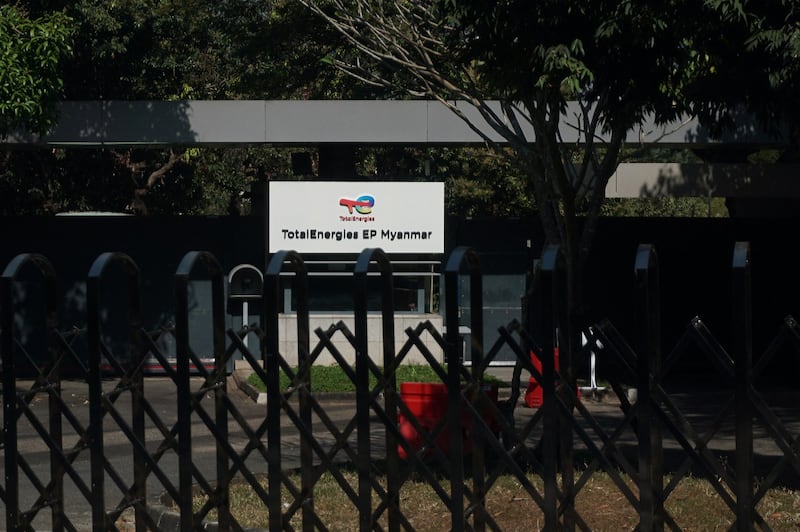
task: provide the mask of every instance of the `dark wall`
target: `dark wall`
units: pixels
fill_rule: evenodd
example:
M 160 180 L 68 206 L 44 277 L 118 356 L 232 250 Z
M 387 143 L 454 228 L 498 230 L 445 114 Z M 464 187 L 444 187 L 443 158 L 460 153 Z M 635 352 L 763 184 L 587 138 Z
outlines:
M 185 217 L 153 218 L 118 216 L 67 216 L 63 217 L 0 218 L 0 268 L 4 268 L 13 257 L 20 253 L 32 252 L 46 256 L 55 268 L 62 297 L 60 318 L 63 330 L 84 327 L 87 319 L 86 296 L 86 280 L 91 266 L 97 257 L 104 252 L 122 252 L 128 254 L 140 269 L 141 302 L 145 328 L 151 330 L 173 325 L 175 312 L 174 275 L 183 256 L 190 251 L 208 251 L 215 255 L 225 273 L 238 264 L 247 262 L 263 269 L 263 230 L 257 219 L 241 217 L 219 218 L 201 218 Z M 210 309 L 210 282 L 191 282 L 190 307 L 190 327 L 192 331 L 192 347 L 200 357 L 208 356 L 211 344 Z M 113 269 L 109 271 L 109 283 L 103 283 L 104 300 L 109 303 L 106 339 L 111 347 L 125 345 L 126 330 L 124 326 L 126 309 L 125 294 L 114 281 L 116 273 Z M 234 321 L 241 310 L 234 304 L 228 306 L 227 326 L 240 326 Z M 174 342 L 165 337 L 163 347 L 168 355 L 174 355 Z M 86 356 L 86 345 L 81 340 L 75 347 L 81 356 Z M 43 336 L 30 329 L 26 335 L 34 342 Z M 251 314 L 258 310 L 252 307 Z
M 630 332 L 632 324 L 633 261 L 639 243 L 653 243 L 661 264 L 662 305 L 664 346 L 667 352 L 695 316 L 700 316 L 725 344 L 730 341 L 730 268 L 734 243 L 741 240 L 751 241 L 756 354 L 762 352 L 777 332 L 785 315 L 800 315 L 800 282 L 797 275 L 798 257 L 790 238 L 800 226 L 797 220 L 669 219 L 623 219 L 602 219 L 587 267 L 585 287 L 591 319 L 610 318 L 623 332 Z M 148 327 L 158 327 L 174 320 L 173 275 L 183 255 L 190 250 L 208 250 L 216 256 L 226 272 L 239 263 L 251 263 L 263 269 L 263 222 L 257 217 L 188 218 L 108 217 L 80 217 L 0 218 L 0 267 L 4 267 L 19 252 L 38 252 L 48 257 L 56 268 L 63 293 L 62 322 L 67 326 L 85 324 L 85 280 L 92 262 L 104 251 L 121 251 L 130 255 L 142 270 L 142 304 Z M 450 219 L 447 224 L 447 249 L 469 244 L 481 253 L 484 272 L 505 275 L 524 275 L 533 258 L 540 255 L 544 237 L 536 219 Z M 202 318 L 204 303 L 198 300 L 197 311 Z M 237 309 L 229 306 L 230 313 L 236 315 Z
M 660 265 L 663 353 L 667 355 L 687 329 L 693 317 L 699 316 L 726 349 L 730 349 L 732 311 L 731 306 L 731 266 L 735 241 L 751 242 L 754 334 L 754 355 L 757 359 L 779 332 L 784 316 L 800 316 L 800 277 L 798 273 L 799 255 L 790 239 L 800 227 L 800 219 L 724 219 L 606 218 L 601 220 L 586 268 L 584 289 L 591 321 L 608 318 L 632 341 L 634 321 L 633 299 L 634 261 L 638 245 L 646 242 L 655 246 Z M 540 256 L 544 238 L 538 220 L 477 220 L 452 221 L 456 236 L 453 242 L 470 245 L 483 252 L 485 269 L 524 272 L 530 256 Z M 701 372 L 708 364 L 696 350 L 691 350 L 681 361 L 682 368 Z M 795 356 L 781 361 L 781 372 L 794 377 L 800 369 Z M 531 240 L 531 252 L 524 248 Z
M 700 317 L 727 351 L 732 351 L 732 287 L 731 269 L 734 245 L 738 241 L 750 241 L 753 303 L 753 336 L 754 358 L 758 360 L 778 334 L 784 318 L 788 315 L 800 316 L 800 279 L 797 274 L 798 255 L 789 239 L 799 225 L 795 220 L 676 219 L 670 220 L 649 219 L 628 222 L 624 220 L 604 220 L 590 263 L 597 266 L 590 276 L 594 303 L 608 308 L 607 313 L 626 327 L 632 327 L 633 313 L 624 306 L 633 299 L 631 293 L 634 253 L 638 242 L 655 244 L 660 264 L 664 356 L 670 352 L 695 315 Z M 780 376 L 792 381 L 800 370 L 797 353 L 788 348 L 782 350 L 764 373 L 772 378 Z M 705 375 L 711 365 L 693 345 L 680 360 L 683 371 Z M 622 296 L 615 305 L 605 305 L 605 300 L 614 301 L 617 293 Z M 614 283 L 607 283 L 608 276 L 614 279 Z
M 0 264 L 3 268 L 16 254 L 24 252 L 35 252 L 47 256 L 56 268 L 62 289 L 67 297 L 64 303 L 66 313 L 80 312 L 80 298 L 69 297 L 86 291 L 82 285 L 93 262 L 101 253 L 111 251 L 128 253 L 141 269 L 143 308 L 148 317 L 172 314 L 173 277 L 181 258 L 189 251 L 198 250 L 209 251 L 217 257 L 225 271 L 242 262 L 250 262 L 262 268 L 263 259 L 262 229 L 254 219 L 243 217 L 218 218 L 180 217 L 160 218 L 116 216 L 0 218 Z

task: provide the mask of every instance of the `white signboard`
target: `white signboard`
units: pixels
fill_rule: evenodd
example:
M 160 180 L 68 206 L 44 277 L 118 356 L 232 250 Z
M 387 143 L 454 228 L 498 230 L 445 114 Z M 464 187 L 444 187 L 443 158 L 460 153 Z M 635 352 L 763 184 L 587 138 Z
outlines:
M 379 248 L 388 253 L 444 253 L 444 184 L 427 182 L 274 181 L 269 183 L 269 253 L 290 249 L 302 253 L 359 253 L 366 248 Z

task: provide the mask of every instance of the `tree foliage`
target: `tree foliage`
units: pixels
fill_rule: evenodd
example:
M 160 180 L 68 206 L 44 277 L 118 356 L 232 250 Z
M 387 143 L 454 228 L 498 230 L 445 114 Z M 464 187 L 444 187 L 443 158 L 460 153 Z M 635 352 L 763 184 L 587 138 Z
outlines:
M 692 111 L 717 131 L 736 131 L 737 122 L 743 111 L 756 116 L 759 126 L 775 134 L 788 134 L 793 144 L 789 150 L 796 159 L 800 136 L 800 104 L 797 99 L 797 92 L 800 85 L 800 7 L 793 0 L 779 0 L 772 2 L 746 2 L 739 0 L 708 0 L 711 16 L 705 32 L 698 32 L 695 37 L 698 50 L 702 51 L 704 71 L 702 76 L 696 76 L 688 88 L 689 96 L 697 101 Z
M 505 147 L 486 141 L 496 154 L 488 156 L 481 150 L 444 150 L 437 154 L 408 148 L 401 159 L 391 148 L 374 158 L 377 175 L 391 175 L 390 164 L 409 160 L 409 171 L 420 172 L 420 160 L 460 177 L 449 178 L 461 211 L 484 214 L 514 212 L 537 204 L 550 241 L 562 243 L 573 257 L 585 256 L 603 200 L 604 181 L 617 162 L 622 133 L 649 112 L 664 120 L 686 111 L 698 114 L 710 125 L 729 126 L 743 109 L 756 111 L 766 125 L 788 117 L 797 125 L 798 10 L 791 0 L 762 3 L 722 0 L 653 2 L 594 0 L 579 3 L 514 1 L 482 2 L 463 0 L 371 2 L 364 0 L 229 0 L 221 3 L 208 0 L 118 0 L 27 0 L 24 9 L 3 7 L 3 14 L 39 26 L 51 21 L 69 21 L 76 30 L 70 56 L 38 64 L 34 80 L 70 99 L 123 99 L 380 98 L 419 97 L 470 101 L 505 142 Z M 3 153 L 0 170 L 5 174 L 0 212 L 52 212 L 66 208 L 124 210 L 153 213 L 182 212 L 222 213 L 235 204 L 257 172 L 285 175 L 291 171 L 287 154 L 265 148 L 172 150 L 168 149 L 47 150 Z M 557 128 L 569 100 L 581 102 L 579 112 L 568 118 L 583 140 L 577 145 L 563 145 Z M 513 196 L 522 196 L 505 211 L 497 207 Z M 24 79 L 8 68 L 0 68 L 0 76 Z M 500 110 L 482 104 L 489 98 L 503 102 Z M 475 191 L 498 191 L 483 202 Z M 521 130 L 534 130 L 537 142 L 531 143 Z M 312 17 L 303 2 L 318 10 L 322 17 Z M 13 98 L 2 97 L 0 105 L 13 105 Z M 23 83 L 0 86 L 19 91 Z
M 63 96 L 73 100 L 112 99 L 126 100 L 229 99 L 266 99 L 324 97 L 344 86 L 341 74 L 332 72 L 308 55 L 337 45 L 324 24 L 311 17 L 294 2 L 282 0 L 232 0 L 220 3 L 209 0 L 122 1 L 82 0 L 58 2 L 30 0 L 25 6 L 30 15 L 45 20 L 65 14 L 73 21 L 77 36 L 69 62 L 54 73 L 39 70 L 37 74 L 59 84 L 63 78 Z M 0 154 L 0 214 L 44 214 L 69 210 L 106 210 L 153 214 L 222 214 L 247 210 L 248 184 L 259 175 L 290 173 L 289 154 L 265 147 L 186 149 L 178 146 L 171 149 L 154 148 L 83 150 L 79 149 L 23 151 L 10 150 Z
M 489 2 L 462 0 L 379 2 L 364 0 L 299 0 L 349 40 L 356 56 L 329 56 L 326 60 L 351 76 L 370 85 L 404 91 L 408 97 L 435 98 L 463 120 L 528 180 L 548 243 L 560 244 L 566 258 L 569 313 L 575 313 L 581 307 L 581 269 L 591 244 L 603 204 L 606 184 L 615 170 L 627 133 L 652 114 L 658 122 L 669 121 L 690 109 L 689 102 L 678 97 L 690 83 L 688 66 L 697 60 L 691 37 L 699 14 L 685 1 L 654 2 L 594 0 L 583 2 L 508 0 Z M 560 127 L 566 119 L 579 135 L 578 143 L 564 143 Z M 486 126 L 473 119 L 454 101 L 463 101 L 475 108 Z M 570 101 L 578 103 L 573 116 L 565 115 Z M 692 11 L 693 18 L 686 28 L 686 15 Z M 492 140 L 499 134 L 503 144 Z
M 494 151 L 481 147 L 397 147 L 363 148 L 358 154 L 360 175 L 391 179 L 396 178 L 426 180 L 439 180 L 445 183 L 445 209 L 447 214 L 468 217 L 529 217 L 535 214 L 534 207 L 527 180 L 509 161 L 507 157 L 500 157 Z
M 443 0 L 438 2 L 408 1 L 403 2 L 325 1 L 301 0 L 346 36 L 359 54 L 357 62 L 333 56 L 328 60 L 349 74 L 375 86 L 403 88 L 408 95 L 437 99 L 466 121 L 502 154 L 509 157 L 529 178 L 547 237 L 553 243 L 561 243 L 574 264 L 587 254 L 606 183 L 615 168 L 625 134 L 650 113 L 665 122 L 687 109 L 675 100 L 676 89 L 684 85 L 684 66 L 691 61 L 693 51 L 682 34 L 674 30 L 685 4 L 681 2 L 656 3 L 595 1 L 582 3 L 509 1 L 491 3 Z M 559 127 L 569 100 L 579 101 L 580 109 L 572 124 L 581 135 L 580 146 L 563 144 Z M 492 131 L 481 130 L 452 100 L 465 100 L 477 109 Z M 499 133 L 512 150 L 506 150 L 493 141 L 490 133 Z M 580 229 L 577 223 L 578 213 L 585 213 L 587 222 Z M 500 112 L 489 106 L 489 99 L 501 102 Z M 524 131 L 530 126 L 537 142 L 531 142 Z M 607 143 L 599 142 L 600 133 L 606 133 Z
M 19 8 L 12 5 L 2 5 L 0 9 L 0 138 L 12 131 L 28 131 L 39 133 L 47 131 L 56 117 L 56 103 L 62 96 L 63 83 L 60 69 L 64 60 L 70 56 L 72 31 L 71 21 L 63 12 L 57 11 L 38 18 L 31 18 Z
M 753 110 L 769 125 L 786 109 L 794 111 L 796 104 L 776 104 L 769 99 L 779 90 L 796 96 L 796 3 L 786 0 L 765 5 L 735 0 L 664 0 L 588 0 L 581 2 L 510 0 L 487 2 L 472 0 L 299 0 L 347 39 L 355 56 L 328 56 L 327 61 L 356 79 L 371 85 L 404 92 L 406 96 L 436 99 L 462 119 L 492 147 L 527 176 L 548 243 L 560 245 L 566 263 L 567 314 L 580 322 L 582 268 L 603 209 L 606 184 L 618 165 L 627 133 L 641 125 L 647 116 L 662 124 L 687 114 L 698 115 L 716 134 L 731 127 L 740 113 Z M 562 356 L 567 366 L 578 340 L 576 330 L 562 323 Z M 579 135 L 578 143 L 564 143 L 560 128 L 566 122 Z M 479 122 L 454 101 L 463 101 L 479 112 Z M 493 140 L 497 134 L 503 139 L 502 145 Z
M 323 75 L 318 61 L 308 60 L 308 55 L 335 44 L 329 30 L 300 11 L 296 3 L 285 0 L 165 0 L 158 2 L 131 0 L 112 2 L 101 0 L 76 0 L 67 9 L 78 25 L 81 38 L 77 45 L 71 72 L 66 81 L 68 99 L 255 99 L 273 97 L 300 97 L 315 81 L 324 93 L 325 84 L 334 82 Z

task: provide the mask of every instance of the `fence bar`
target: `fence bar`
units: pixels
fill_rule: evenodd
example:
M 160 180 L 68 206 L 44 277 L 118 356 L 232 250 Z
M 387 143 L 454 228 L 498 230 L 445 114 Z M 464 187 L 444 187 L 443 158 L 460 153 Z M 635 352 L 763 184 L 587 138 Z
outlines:
M 227 413 L 224 398 L 226 392 L 225 343 L 225 317 L 222 269 L 214 256 L 206 251 L 191 251 L 184 255 L 175 273 L 176 300 L 176 326 L 178 413 L 178 431 L 180 499 L 179 503 L 181 528 L 188 529 L 195 526 L 192 505 L 191 415 L 195 407 L 192 397 L 190 377 L 191 350 L 189 324 L 189 285 L 192 280 L 192 274 L 200 264 L 205 268 L 206 278 L 210 279 L 212 287 L 212 337 L 215 366 L 214 376 L 215 422 L 219 436 L 216 447 L 217 497 L 218 525 L 220 530 L 228 530 L 231 525 L 229 502 L 228 454 L 221 442 L 227 440 L 228 426 Z M 203 383 L 204 388 L 210 383 Z
M 312 434 L 311 368 L 310 345 L 309 304 L 308 281 L 307 274 L 303 268 L 295 266 L 296 275 L 294 282 L 293 291 L 296 295 L 298 367 L 307 369 L 305 376 L 301 376 L 303 384 L 299 391 L 299 408 L 301 422 L 308 428 L 308 434 Z M 315 480 L 313 447 L 311 438 L 301 431 L 300 437 L 301 485 L 302 496 L 304 500 L 302 508 L 302 527 L 305 532 L 311 532 L 315 529 L 314 520 L 315 516 L 313 492 Z
M 183 276 L 176 274 L 175 278 L 176 288 L 176 314 L 175 318 L 176 358 L 177 381 L 176 385 L 177 397 L 177 421 L 178 437 L 177 446 L 179 469 L 179 498 L 176 502 L 180 513 L 180 529 L 188 530 L 194 528 L 194 514 L 192 506 L 192 482 L 191 433 L 191 391 L 189 375 L 190 357 L 188 315 L 189 301 L 188 272 Z M 177 271 L 184 269 L 185 256 Z
M 644 531 L 663 530 L 664 520 L 663 497 L 663 457 L 661 428 L 651 397 L 651 391 L 656 384 L 655 380 L 660 372 L 661 344 L 660 325 L 660 299 L 657 256 L 654 247 L 649 244 L 640 244 L 637 250 L 634 272 L 635 278 L 635 305 L 634 312 L 637 323 L 636 329 L 639 333 L 637 371 L 637 387 L 638 447 L 640 506 L 639 510 L 640 520 L 639 528 Z
M 557 386 L 555 390 L 558 400 L 554 397 L 553 403 L 558 407 L 558 401 L 563 402 L 564 408 L 557 408 L 559 437 L 558 442 L 562 497 L 559 513 L 562 517 L 561 530 L 574 531 L 576 524 L 575 493 L 575 480 L 573 458 L 573 429 L 570 417 L 574 416 L 577 388 L 573 360 L 576 350 L 576 338 L 580 336 L 575 327 L 575 317 L 569 304 L 570 295 L 567 286 L 566 263 L 559 263 L 555 270 L 554 283 L 556 305 L 553 310 L 556 322 L 554 327 L 559 363 L 557 369 L 555 365 L 555 348 L 552 353 L 554 368 L 554 382 Z M 562 247 L 563 260 L 566 261 L 565 253 Z
M 752 384 L 752 306 L 750 252 L 749 242 L 737 242 L 734 248 L 732 266 L 732 302 L 733 314 L 732 318 L 733 342 L 732 350 L 735 362 L 736 460 L 736 529 L 742 531 L 752 530 L 754 522 L 753 493 L 754 484 L 753 461 L 753 409 L 749 394 Z
M 484 350 L 483 303 L 483 285 L 478 256 L 477 252 L 473 251 L 464 257 L 469 268 L 468 272 L 470 276 L 470 339 L 473 400 L 483 401 L 487 400 L 483 384 L 484 378 Z M 486 497 L 486 463 L 485 442 L 487 435 L 485 431 L 475 429 L 473 433 L 472 455 L 473 499 L 472 504 L 474 512 L 473 529 L 479 532 L 485 531 L 486 523 L 485 501 Z M 479 427 L 483 421 L 476 416 L 472 422 L 473 427 Z M 484 405 L 479 411 L 492 407 Z
M 61 367 L 60 360 L 61 354 L 57 346 L 55 335 L 59 329 L 58 307 L 59 306 L 55 271 L 47 260 L 45 265 L 40 266 L 40 270 L 48 269 L 45 279 L 47 294 L 47 314 L 48 348 L 50 355 L 50 373 L 48 377 L 48 383 L 53 387 L 52 391 L 48 395 L 49 407 L 49 434 L 56 448 L 50 450 L 51 482 L 52 487 L 51 498 L 51 524 L 53 532 L 62 532 L 65 527 L 63 478 L 65 474 L 65 468 L 63 460 L 63 435 L 62 428 L 63 410 L 61 400 Z
M 375 526 L 371 500 L 371 482 L 370 427 L 369 423 L 371 396 L 368 379 L 370 357 L 368 348 L 367 295 L 367 278 L 371 262 L 376 262 L 380 271 L 382 334 L 384 360 L 390 360 L 391 368 L 384 368 L 384 373 L 393 369 L 394 349 L 394 324 L 393 279 L 391 263 L 381 249 L 372 248 L 363 250 L 357 259 L 354 271 L 354 312 L 356 344 L 356 375 L 357 379 L 356 404 L 358 459 L 357 469 L 359 476 L 359 521 L 361 530 L 373 529 Z M 399 505 L 399 459 L 397 453 L 397 442 L 387 427 L 386 433 L 388 466 L 390 470 L 388 475 L 390 482 L 387 486 L 387 503 L 389 511 L 389 529 L 396 531 L 400 529 Z M 396 421 L 396 408 L 387 412 Z
M 135 275 L 129 274 L 128 281 L 128 336 L 131 342 L 130 365 L 127 371 L 132 374 L 131 403 L 132 431 L 140 445 L 134 445 L 133 456 L 133 463 L 134 485 L 132 492 L 133 498 L 136 502 L 134 507 L 136 532 L 143 532 L 147 530 L 145 517 L 147 500 L 146 483 L 148 472 L 146 455 L 144 379 L 143 367 L 146 354 L 141 339 L 143 332 L 143 324 L 139 285 L 139 270 L 136 266 Z
M 6 528 L 11 531 L 24 529 L 28 526 L 20 521 L 17 425 L 20 413 L 17 404 L 16 376 L 17 378 L 14 334 L 15 330 L 15 309 L 13 288 L 22 270 L 29 264 L 36 268 L 44 281 L 46 293 L 46 324 L 48 333 L 58 329 L 58 299 L 55 272 L 50 262 L 43 256 L 34 254 L 19 254 L 10 261 L 0 278 L 0 346 L 3 371 L 3 421 L 4 439 Z M 56 366 L 58 355 L 51 342 L 48 346 L 50 350 L 53 382 L 55 389 L 49 396 L 49 425 L 50 435 L 57 448 L 50 451 L 51 480 L 51 504 L 52 530 L 59 531 L 64 529 L 63 483 L 64 469 L 62 461 L 63 454 L 61 406 L 53 395 L 60 393 L 60 372 Z
M 478 253 L 474 250 L 466 247 L 460 247 L 453 251 L 448 261 L 445 272 L 453 278 L 451 284 L 457 286 L 462 270 L 466 269 L 466 274 L 469 275 L 470 293 L 469 313 L 470 319 L 470 357 L 472 374 L 471 393 L 471 401 L 481 400 L 484 367 L 483 356 L 484 337 L 483 324 L 483 286 Z M 472 430 L 472 475 L 473 485 L 471 506 L 473 515 L 473 530 L 484 531 L 486 524 L 485 501 L 485 435 L 484 430 Z M 463 363 L 463 352 L 448 358 L 448 380 L 449 406 L 453 406 L 453 393 L 457 392 L 459 401 L 463 401 L 460 379 Z M 451 325 L 456 333 L 452 338 L 459 346 L 463 346 L 458 329 L 458 306 L 451 311 L 449 307 L 446 312 L 447 320 L 454 314 L 455 324 L 447 323 L 447 334 L 451 334 Z M 451 449 L 453 449 L 453 440 L 458 438 L 462 453 L 452 455 L 460 461 L 463 451 L 463 431 L 452 429 L 450 434 L 451 438 Z M 448 420 L 461 419 L 462 404 L 457 411 L 448 411 Z M 473 417 L 471 426 L 478 427 L 481 421 Z M 463 506 L 463 488 L 459 487 L 462 491 L 460 505 Z M 457 299 L 458 293 L 456 288 L 453 292 Z M 464 475 L 462 463 L 460 475 Z M 447 286 L 446 291 L 449 296 L 450 290 Z M 454 504 L 458 503 L 454 495 Z
M 544 485 L 544 530 L 554 531 L 559 529 L 558 509 L 559 489 L 557 481 L 557 475 L 559 428 L 559 417 L 555 387 L 555 330 L 558 325 L 553 317 L 560 315 L 559 307 L 561 302 L 557 279 L 559 270 L 563 269 L 563 258 L 559 245 L 547 245 L 543 251 L 541 263 L 541 300 L 542 304 L 541 327 L 542 348 L 541 353 L 543 400 L 543 434 L 542 438 Z
M 219 530 L 226 531 L 232 527 L 232 520 L 230 509 L 229 491 L 231 479 L 229 475 L 229 459 L 228 452 L 224 443 L 229 440 L 228 410 L 226 405 L 227 385 L 225 322 L 224 274 L 220 265 L 214 256 L 208 252 L 199 256 L 205 264 L 212 283 L 212 317 L 215 379 L 214 388 L 215 419 L 216 429 L 220 435 L 216 443 L 217 492 L 219 497 L 218 516 Z
M 113 526 L 108 517 L 105 506 L 104 466 L 105 462 L 103 420 L 106 411 L 103 404 L 102 375 L 102 362 L 101 283 L 104 275 L 113 264 L 119 263 L 126 273 L 128 282 L 128 312 L 129 330 L 138 330 L 141 326 L 139 295 L 139 268 L 128 255 L 118 252 L 107 252 L 99 255 L 90 268 L 87 280 L 87 296 L 88 312 L 87 329 L 88 333 L 90 422 L 88 427 L 92 492 L 92 527 L 95 532 L 107 530 Z M 145 486 L 143 482 L 137 489 L 136 497 L 142 501 L 146 500 Z
M 280 355 L 279 316 L 282 306 L 280 275 L 285 263 L 291 263 L 295 272 L 293 288 L 298 295 L 298 341 L 303 343 L 303 347 L 299 346 L 300 352 L 308 353 L 309 322 L 308 307 L 308 288 L 307 269 L 300 255 L 293 251 L 279 251 L 271 257 L 264 274 L 264 319 L 266 340 L 261 342 L 262 363 L 266 372 L 267 404 L 266 409 L 267 427 L 268 491 L 269 531 L 278 532 L 284 530 L 281 494 L 282 476 L 280 415 L 281 411 L 281 392 L 279 388 Z M 312 477 L 302 476 L 304 494 L 312 501 Z M 307 530 L 312 519 L 313 506 L 304 507 L 303 528 Z M 306 449 L 301 455 L 303 469 L 313 469 L 307 465 L 312 459 L 310 451 Z M 301 444 L 310 445 L 307 441 L 301 439 Z
M 464 493 L 463 432 L 461 414 L 463 410 L 460 377 L 460 372 L 463 362 L 463 347 L 459 332 L 459 302 L 460 274 L 462 265 L 470 260 L 465 256 L 475 254 L 467 247 L 458 247 L 450 254 L 445 267 L 445 354 L 448 367 L 447 374 L 448 404 L 447 413 L 450 441 L 451 521 L 451 530 L 465 530 Z
M 18 414 L 17 405 L 15 352 L 14 347 L 14 310 L 12 288 L 16 267 L 12 269 L 12 265 L 19 259 L 18 255 L 5 270 L 0 281 L 0 311 L 2 311 L 2 325 L 0 329 L 2 336 L 3 390 L 3 422 L 5 483 L 6 528 L 11 532 L 21 529 L 18 522 L 19 506 L 19 475 L 17 467 L 17 420 Z

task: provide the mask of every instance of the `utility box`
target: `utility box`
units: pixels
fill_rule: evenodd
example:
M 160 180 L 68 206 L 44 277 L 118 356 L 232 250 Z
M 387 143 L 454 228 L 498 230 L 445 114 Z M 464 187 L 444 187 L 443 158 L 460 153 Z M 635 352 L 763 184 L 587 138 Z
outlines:
M 246 301 L 259 299 L 262 295 L 263 287 L 263 276 L 259 269 L 249 264 L 240 264 L 232 269 L 229 274 L 229 285 L 228 298 L 236 300 L 242 300 Z
M 228 299 L 233 302 L 241 303 L 242 317 L 242 325 L 245 329 L 250 326 L 249 301 L 258 302 L 262 296 L 263 288 L 263 276 L 260 270 L 254 266 L 249 264 L 240 264 L 232 269 L 229 273 L 228 280 Z M 242 340 L 245 347 L 248 347 L 248 333 L 244 333 Z

